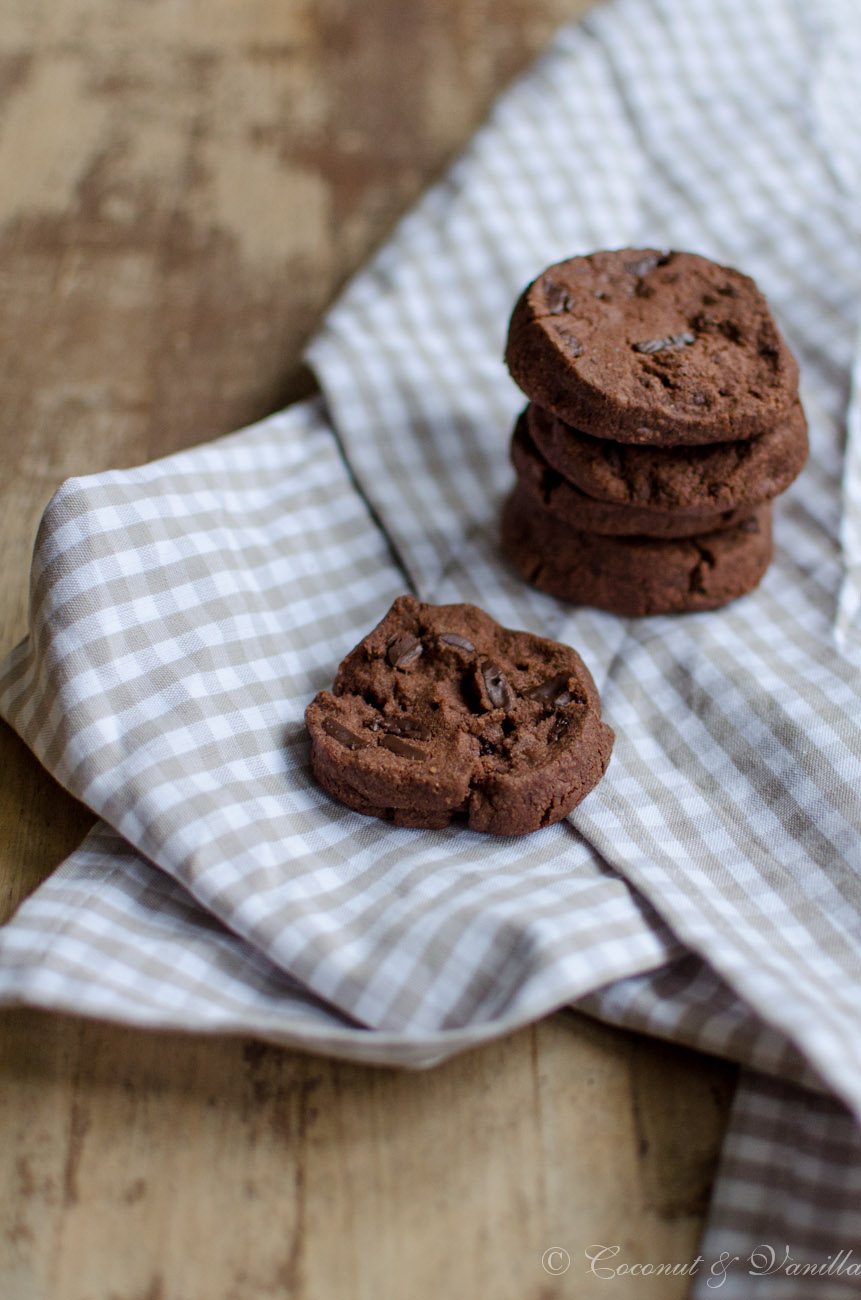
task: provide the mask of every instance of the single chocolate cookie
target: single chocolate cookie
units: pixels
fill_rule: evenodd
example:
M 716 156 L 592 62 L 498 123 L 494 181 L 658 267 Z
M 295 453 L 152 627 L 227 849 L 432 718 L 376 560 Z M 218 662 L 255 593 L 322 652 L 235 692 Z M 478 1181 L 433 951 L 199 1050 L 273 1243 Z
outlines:
M 692 253 L 626 249 L 571 258 L 548 268 L 522 293 L 511 319 L 505 360 L 513 377 L 530 399 L 592 436 L 653 445 L 692 445 L 745 439 L 762 434 L 786 418 L 797 397 L 798 366 L 774 323 L 764 298 L 749 277 Z
M 628 617 L 714 609 L 753 589 L 764 575 L 772 556 L 771 505 L 764 505 L 735 527 L 688 538 L 666 539 L 609 536 L 577 531 L 548 513 L 535 510 L 534 495 L 517 488 L 505 505 L 502 521 L 503 550 L 525 580 L 558 599 L 593 606 Z
M 533 403 L 527 408 L 528 426 L 535 447 L 552 467 L 582 491 L 599 500 L 650 509 L 689 512 L 708 509 L 724 511 L 746 506 L 751 509 L 784 491 L 799 474 L 808 456 L 807 423 L 800 403 L 796 403 L 787 418 L 772 429 L 753 439 L 691 447 L 647 447 L 594 438 L 573 428 Z
M 476 606 L 467 604 L 434 606 L 405 595 L 397 600 L 380 624 L 352 650 L 339 667 L 333 690 L 320 692 L 306 709 L 306 721 L 311 737 L 311 764 L 319 782 L 349 808 L 406 826 L 440 828 L 462 813 L 471 828 L 499 835 L 524 834 L 562 819 L 595 786 L 607 768 L 614 734 L 602 721 L 599 696 L 588 669 L 572 648 L 528 633 L 504 629 Z
M 569 482 L 545 461 L 530 438 L 525 411 L 516 424 L 511 443 L 511 458 L 523 491 L 531 493 L 536 511 L 545 510 L 578 531 L 621 536 L 683 537 L 730 527 L 748 518 L 752 512 L 749 505 L 725 511 L 709 508 L 697 511 L 668 510 L 596 500 Z

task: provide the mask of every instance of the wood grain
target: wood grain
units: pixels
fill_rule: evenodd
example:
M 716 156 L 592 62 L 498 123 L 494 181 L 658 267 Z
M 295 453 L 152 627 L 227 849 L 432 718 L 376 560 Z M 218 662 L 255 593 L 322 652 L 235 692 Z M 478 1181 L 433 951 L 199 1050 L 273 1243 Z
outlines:
M 64 477 L 143 461 L 240 426 L 310 390 L 300 351 L 341 284 L 467 138 L 495 95 L 587 0 L 267 0 L 135 0 L 6 0 L 0 37 L 0 469 L 0 654 L 25 633 L 28 562 L 41 511 Z M 335 1298 L 607 1296 L 609 1284 L 586 1275 L 583 1250 L 593 1242 L 618 1243 L 627 1259 L 684 1262 L 693 1255 L 734 1079 L 727 1067 L 565 1014 L 422 1075 L 360 1069 L 244 1041 L 149 1034 L 36 1012 L 8 1011 L 0 1018 L 0 1279 L 14 1300 L 259 1300 L 274 1296 Z M 0 725 L 0 920 L 83 837 L 92 817 L 56 786 L 8 729 Z M 675 1300 L 686 1284 L 617 1278 L 612 1296 Z M 555 1278 L 541 1269 L 541 1253 L 553 1245 L 570 1251 L 571 1270 Z

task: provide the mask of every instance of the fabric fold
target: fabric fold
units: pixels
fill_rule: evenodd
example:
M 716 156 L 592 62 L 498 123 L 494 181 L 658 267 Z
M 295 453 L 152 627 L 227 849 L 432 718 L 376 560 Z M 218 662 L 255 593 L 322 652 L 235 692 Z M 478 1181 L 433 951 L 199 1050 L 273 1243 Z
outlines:
M 524 844 L 453 829 L 417 833 L 356 816 L 329 798 L 311 778 L 303 713 L 309 698 L 332 679 L 338 660 L 382 615 L 406 583 L 371 515 L 352 484 L 319 401 L 292 408 L 240 434 L 145 467 L 70 482 L 50 504 L 35 552 L 30 639 L 12 655 L 0 676 L 0 708 L 54 776 L 144 856 L 185 886 L 201 905 L 310 991 L 356 1022 L 379 1030 L 442 1030 L 539 1013 L 606 982 L 662 963 L 674 944 L 651 910 L 570 824 L 547 829 Z
M 859 480 L 857 383 L 861 313 L 861 219 L 851 57 L 857 36 L 846 0 L 612 0 L 560 34 L 547 55 L 502 98 L 468 150 L 347 288 L 308 351 L 325 395 L 222 440 L 140 468 L 69 481 L 48 506 L 33 558 L 30 637 L 0 666 L 0 711 L 55 777 L 103 819 L 91 838 L 0 930 L 0 999 L 173 1028 L 249 1033 L 362 1060 L 423 1065 L 575 1000 L 589 1013 L 733 1058 L 752 1068 L 741 1090 L 707 1239 L 710 1253 L 753 1251 L 752 1235 L 788 1222 L 808 1259 L 851 1227 L 861 1095 L 861 657 L 858 652 Z M 716 613 L 631 620 L 563 605 L 525 587 L 498 551 L 498 508 L 513 479 L 505 444 L 522 400 L 500 362 L 507 318 L 519 289 L 553 260 L 595 247 L 689 247 L 757 278 L 800 362 L 812 452 L 807 469 L 775 508 L 776 558 L 758 590 Z M 342 658 L 407 587 L 429 601 L 475 601 L 500 621 L 574 644 L 592 669 L 618 743 L 606 778 L 567 821 L 521 841 L 496 841 L 465 831 L 401 831 L 335 805 L 311 779 L 302 711 Z M 833 1276 L 823 1291 L 787 1270 L 755 1282 L 761 1296 L 843 1295 Z M 793 1186 L 775 1200 L 792 1162 L 791 1136 L 810 1114 L 819 1117 Z M 756 1150 L 756 1115 L 771 1125 Z M 837 1206 L 830 1228 L 819 1203 Z
M 859 207 L 836 174 L 822 79 L 841 26 L 827 6 L 659 3 L 625 0 L 596 8 L 579 27 L 564 30 L 536 71 L 503 99 L 449 181 L 430 193 L 336 305 L 309 351 L 355 474 L 426 599 L 476 599 L 504 622 L 538 622 L 550 635 L 584 648 L 617 735 L 611 778 L 573 816 L 579 830 L 652 904 L 685 946 L 696 951 L 759 1015 L 795 1042 L 847 1101 L 858 1109 L 859 901 L 858 715 L 861 681 L 854 655 L 837 649 L 834 637 L 850 555 L 841 521 L 847 482 L 856 491 L 853 464 L 843 461 L 849 381 L 861 300 Z M 776 559 L 758 590 L 716 614 L 626 622 L 529 593 L 500 560 L 497 535 L 499 502 L 511 479 L 504 444 L 521 400 L 499 364 L 508 311 L 521 285 L 557 257 L 613 244 L 694 248 L 756 276 L 800 360 L 813 452 L 802 477 L 776 505 Z

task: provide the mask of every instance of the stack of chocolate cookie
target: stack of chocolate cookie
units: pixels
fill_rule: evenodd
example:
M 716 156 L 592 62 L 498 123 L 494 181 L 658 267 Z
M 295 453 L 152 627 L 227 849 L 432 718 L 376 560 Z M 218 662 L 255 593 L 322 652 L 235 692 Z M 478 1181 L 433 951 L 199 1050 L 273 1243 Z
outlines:
M 509 372 L 531 401 L 515 426 L 511 447 L 518 482 L 503 511 L 503 549 L 526 579 L 553 596 L 630 616 L 716 608 L 754 588 L 771 560 L 771 501 L 801 472 L 808 450 L 806 422 L 798 397 L 798 367 L 752 279 L 692 253 L 622 250 L 577 257 L 550 267 L 525 290 L 512 313 L 506 355 Z

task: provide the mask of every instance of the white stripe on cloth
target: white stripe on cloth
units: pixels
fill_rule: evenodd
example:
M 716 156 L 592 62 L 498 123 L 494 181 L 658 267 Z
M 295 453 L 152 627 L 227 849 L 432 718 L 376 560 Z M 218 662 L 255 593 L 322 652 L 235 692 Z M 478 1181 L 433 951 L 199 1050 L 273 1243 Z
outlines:
M 31 637 L 6 665 L 0 686 L 4 711 L 48 768 L 131 844 L 187 887 L 201 904 L 319 998 L 366 1027 L 415 1033 L 511 1019 L 521 1022 L 610 980 L 661 964 L 677 946 L 652 912 L 571 826 L 561 825 L 533 835 L 526 854 L 520 841 L 493 839 L 457 828 L 419 834 L 360 817 L 330 799 L 311 778 L 302 712 L 315 690 L 330 683 L 337 663 L 404 588 L 404 579 L 347 472 L 318 402 L 299 407 L 212 446 L 136 470 L 71 482 L 56 495 L 44 520 L 34 562 Z
M 106 825 L 98 824 L 83 846 L 25 902 L 0 938 L 0 1004 L 22 1003 L 152 1028 L 255 1035 L 275 1042 L 366 1063 L 424 1067 L 517 1026 L 523 1018 L 512 1015 L 458 1029 L 410 1033 L 369 1030 L 339 1014 L 221 925 L 175 881 L 146 862 Z M 827 1095 L 794 1048 L 754 1016 L 697 958 L 687 954 L 652 973 L 621 980 L 581 1000 L 576 1008 L 608 1021 L 756 1065 L 777 1078 L 746 1071 L 737 1094 L 695 1282 L 695 1297 L 711 1295 L 718 1280 L 725 1295 L 796 1300 L 857 1294 L 857 1281 L 823 1277 L 829 1262 L 857 1241 L 861 1128 Z M 819 1273 L 797 1275 L 787 1271 L 793 1263 Z M 817 1090 L 812 1092 L 786 1082 L 787 1077 Z
M 861 1290 L 861 1254 L 857 1251 L 861 1226 L 861 1128 L 835 1099 L 747 1070 L 742 1074 L 723 1148 L 707 1231 L 698 1249 L 705 1263 L 695 1278 L 690 1300 L 703 1300 L 716 1294 L 731 1300 L 849 1300 Z
M 505 622 L 530 622 L 586 650 L 618 737 L 610 776 L 572 818 L 586 839 L 653 904 L 684 944 L 701 955 L 759 1015 L 793 1040 L 848 1102 L 861 1107 L 861 882 L 861 800 L 861 663 L 852 638 L 835 639 L 835 623 L 850 599 L 853 558 L 841 550 L 841 500 L 855 501 L 861 478 L 842 471 L 849 379 L 861 300 L 861 205 L 836 177 L 834 109 L 821 77 L 831 66 L 831 9 L 777 2 L 621 0 L 594 10 L 579 28 L 565 30 L 540 66 L 505 97 L 447 183 L 430 194 L 337 304 L 310 350 L 349 461 L 423 597 L 447 600 L 469 595 Z M 557 256 L 614 244 L 693 248 L 751 271 L 762 286 L 800 359 L 811 432 L 811 464 L 776 509 L 776 558 L 760 589 L 717 614 L 623 621 L 530 594 L 500 560 L 496 533 L 499 503 L 512 478 L 503 448 L 521 400 L 499 363 L 509 307 L 521 285 Z
M 153 867 L 104 823 L 98 823 L 82 846 L 20 906 L 13 921 L 0 931 L 0 1003 L 21 1003 L 158 1028 L 257 1035 L 274 1042 L 374 1064 L 426 1066 L 526 1023 L 558 1006 L 558 995 L 549 984 L 547 1001 L 503 1007 L 499 1015 L 450 1029 L 371 1030 L 322 1000 L 225 927 L 168 874 Z M 667 955 L 679 951 L 665 933 Z

